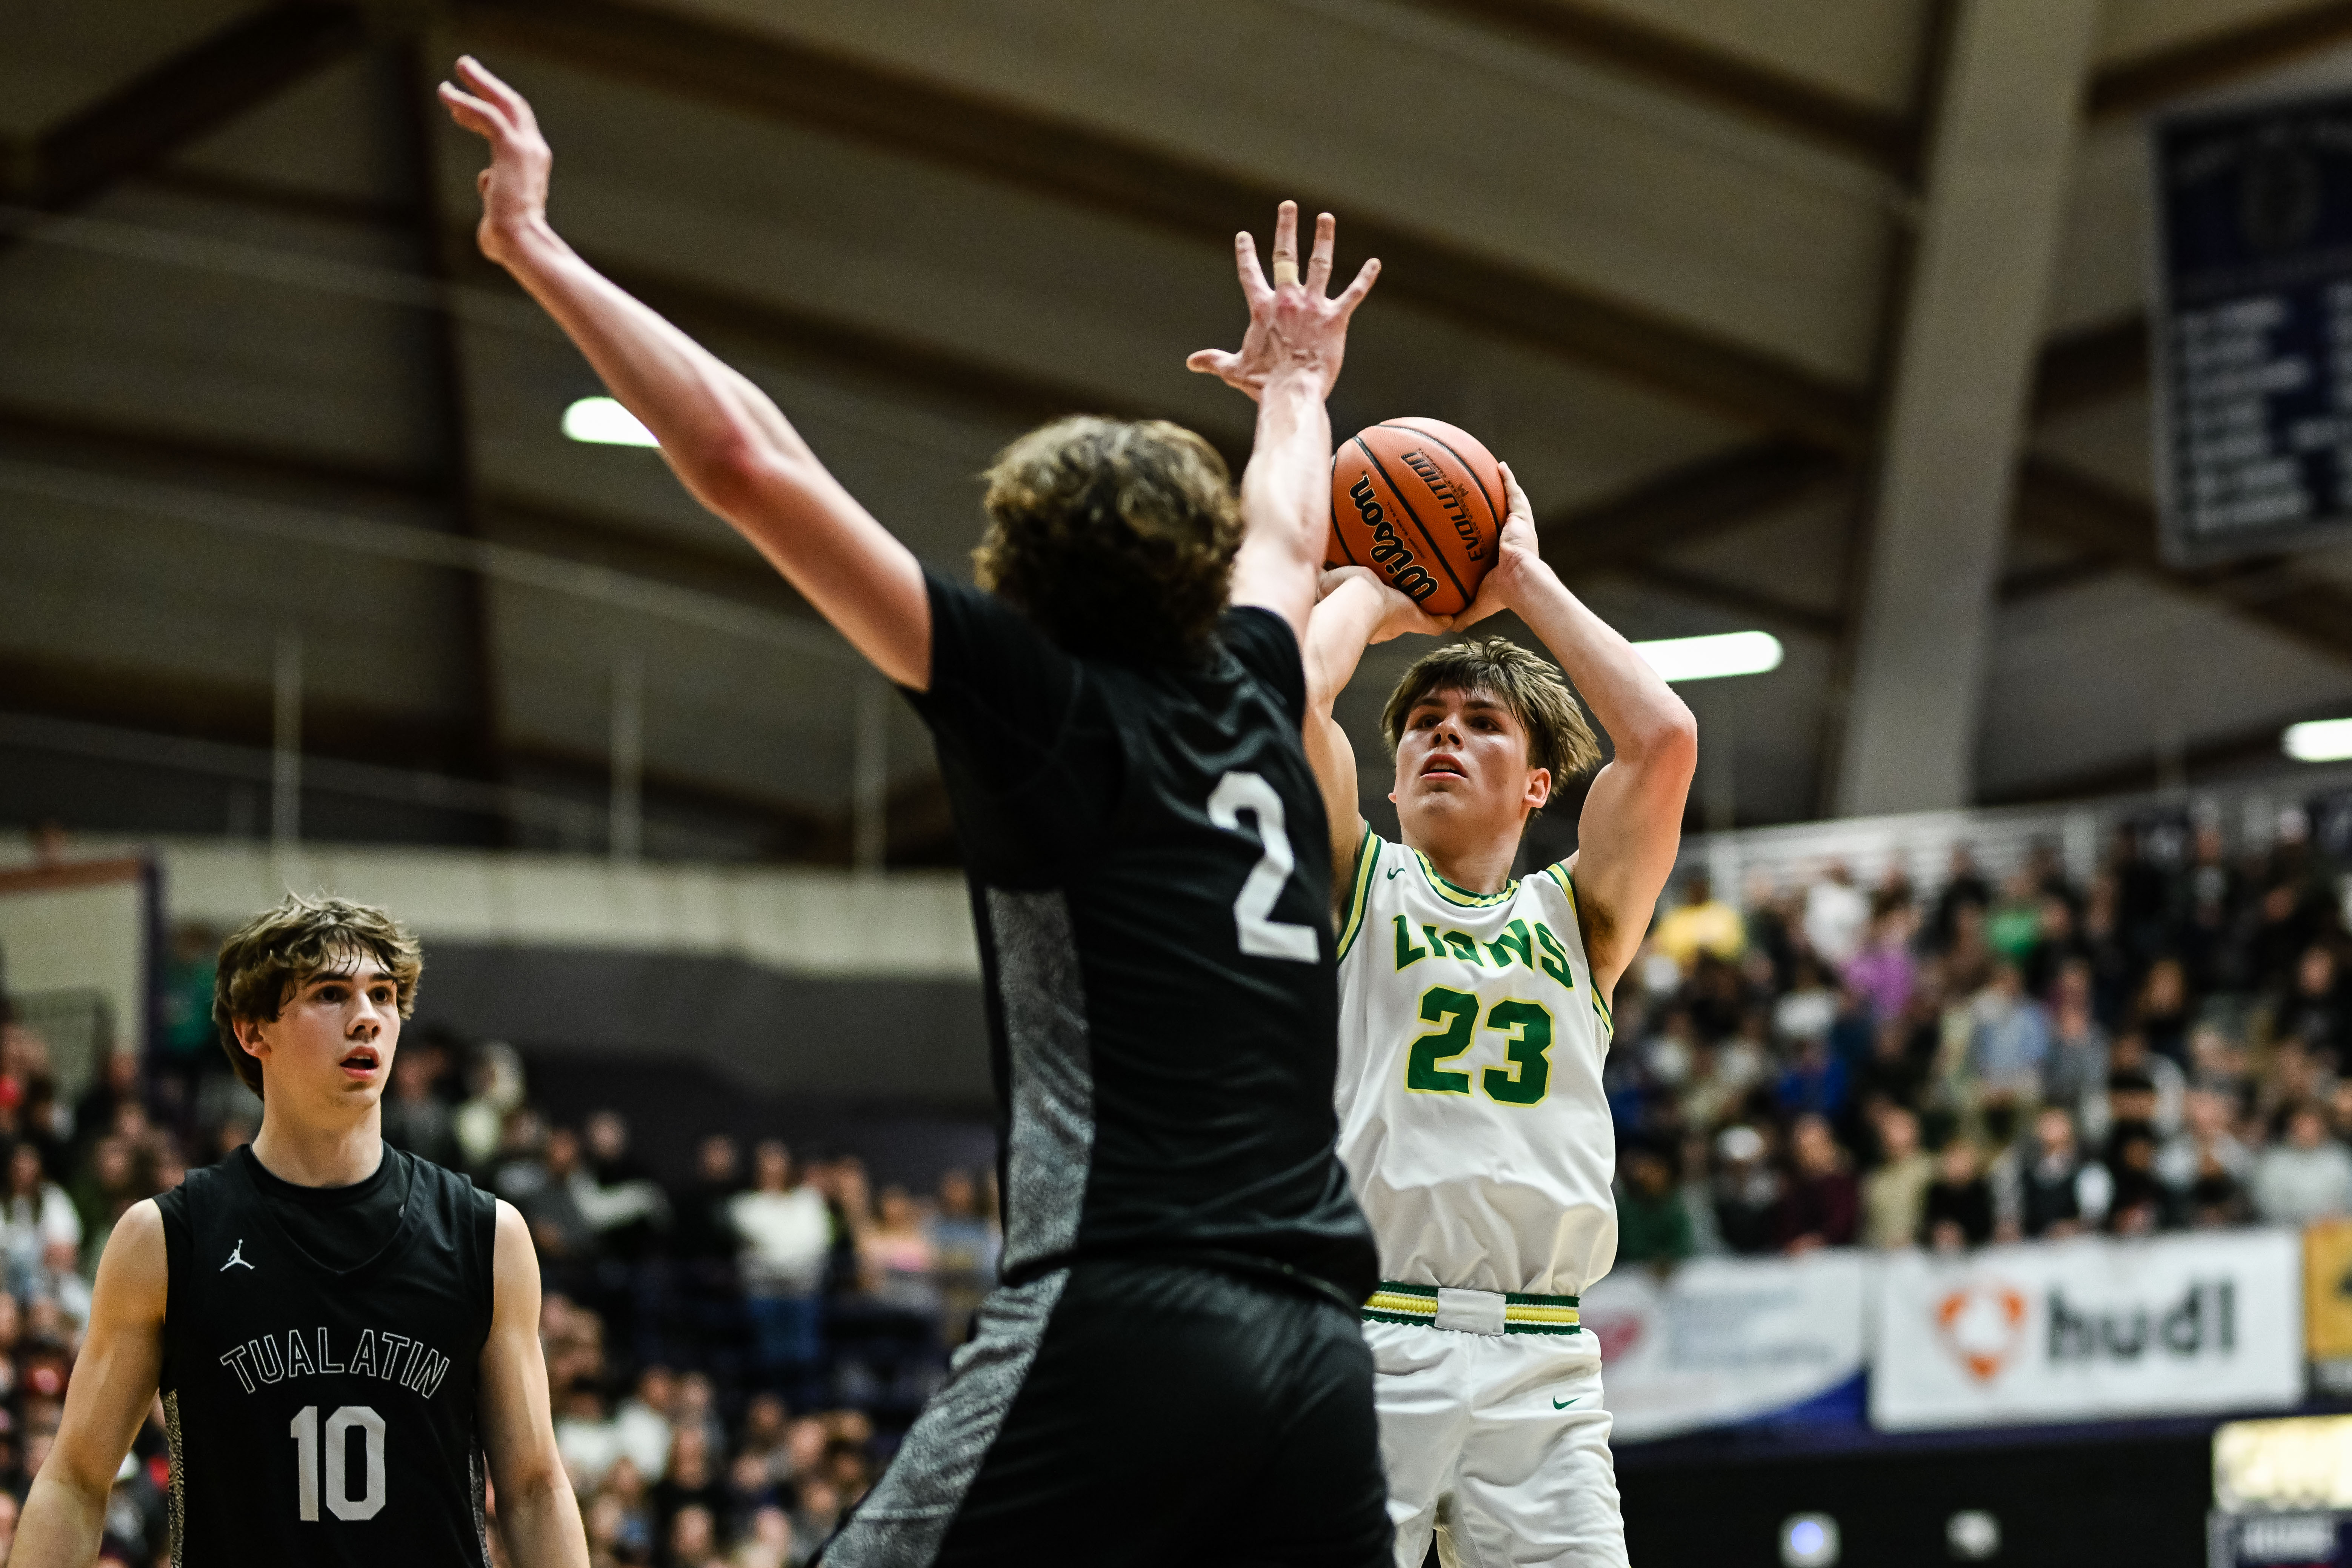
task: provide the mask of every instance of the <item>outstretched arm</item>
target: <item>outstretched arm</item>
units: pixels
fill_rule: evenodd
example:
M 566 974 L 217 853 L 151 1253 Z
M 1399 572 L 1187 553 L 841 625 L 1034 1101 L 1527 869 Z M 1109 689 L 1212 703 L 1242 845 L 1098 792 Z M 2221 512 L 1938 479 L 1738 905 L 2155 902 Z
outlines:
M 478 180 L 485 207 L 477 237 L 485 255 L 506 268 L 568 333 L 615 397 L 654 432 L 665 458 L 692 494 L 740 531 L 803 596 L 888 679 L 904 687 L 928 689 L 930 616 L 919 563 L 831 475 L 764 392 L 591 268 L 553 230 L 544 211 L 552 157 L 527 100 L 468 57 L 457 63 L 464 89 L 444 82 L 439 94 L 457 122 L 489 142 L 493 163 Z
M 497 1206 L 493 1264 L 493 1316 L 489 1334 L 481 1352 L 478 1420 L 497 1502 L 499 1528 L 517 1568 L 588 1568 L 590 1559 L 579 1510 L 552 1432 L 548 1376 L 539 1335 L 541 1288 L 538 1262 L 527 1227 L 516 1208 L 501 1200 Z
M 1443 633 L 1452 622 L 1425 614 L 1412 599 L 1383 583 L 1369 567 L 1352 566 L 1326 571 L 1321 579 L 1321 597 L 1310 617 L 1304 648 L 1307 699 L 1304 742 L 1324 801 L 1331 836 L 1332 900 L 1336 921 L 1345 907 L 1364 829 L 1359 804 L 1359 781 L 1350 741 L 1332 713 L 1336 699 L 1352 679 L 1365 647 L 1407 632 Z
M 1685 802 L 1696 759 L 1696 727 L 1691 711 L 1622 636 L 1586 607 L 1540 559 L 1529 503 L 1506 465 L 1508 511 L 1497 558 L 1471 608 L 1456 620 L 1465 626 L 1503 609 L 1515 610 L 1562 666 L 1611 739 L 1615 755 L 1594 779 L 1581 814 L 1573 870 L 1581 933 L 1596 986 L 1607 996 L 1637 950 L 1676 856 Z
M 128 1209 L 108 1239 L 95 1281 L 88 1334 L 68 1386 L 63 1416 L 51 1451 L 28 1492 L 9 1562 L 22 1568 L 79 1568 L 93 1562 L 100 1543 L 110 1491 L 119 1468 L 156 1395 L 162 1359 L 162 1335 L 168 1288 L 168 1265 L 161 1215 L 151 1199 Z
M 1370 259 L 1341 295 L 1327 298 L 1334 254 L 1335 221 L 1329 213 L 1318 217 L 1314 248 L 1303 279 L 1297 264 L 1297 205 L 1286 200 L 1279 208 L 1275 244 L 1275 282 L 1269 285 L 1260 268 L 1254 238 L 1245 232 L 1235 236 L 1237 269 L 1252 319 L 1239 352 L 1200 351 L 1188 359 L 1190 369 L 1219 376 L 1259 403 L 1253 453 L 1240 485 L 1244 537 L 1234 563 L 1230 602 L 1266 608 L 1284 617 L 1303 647 L 1329 527 L 1331 436 L 1325 401 L 1341 368 L 1348 322 L 1378 276 L 1379 262 Z

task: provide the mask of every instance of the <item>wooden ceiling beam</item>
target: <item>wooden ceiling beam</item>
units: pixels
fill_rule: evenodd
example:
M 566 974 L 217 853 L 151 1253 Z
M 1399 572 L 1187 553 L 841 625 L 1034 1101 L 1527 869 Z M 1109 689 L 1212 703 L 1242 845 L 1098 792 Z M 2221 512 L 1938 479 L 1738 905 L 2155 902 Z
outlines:
M 2115 63 L 2095 75 L 2085 100 L 2086 113 L 2095 120 L 2144 111 L 2246 76 L 2284 67 L 2311 55 L 2352 43 L 2352 0 L 2323 0 L 2239 26 L 2210 31 L 2143 55 Z
M 283 0 L 222 28 L 37 137 L 20 174 L 19 200 L 57 212 L 80 205 L 124 176 L 152 167 L 176 149 L 238 117 L 322 66 L 358 50 L 368 38 L 365 19 L 357 6 L 314 0 Z
M 1265 225 L 1277 200 L 1293 195 L 1312 207 L 1317 192 L 1289 189 L 1106 132 L 828 52 L 778 36 L 613 0 L 457 0 L 457 17 L 469 33 L 617 79 L 848 138 L 1219 246 L 1238 227 Z M 1349 216 L 1342 235 L 1351 255 L 1379 254 L 1386 265 L 1384 289 L 1479 331 L 1583 363 L 1759 429 L 1790 433 L 1837 451 L 1859 449 L 1867 440 L 1866 399 L 1858 388 L 1664 315 L 1378 218 Z
M 1751 443 L 1684 464 L 1614 495 L 1563 510 L 1538 523 L 1544 554 L 1563 575 L 1578 575 L 1620 567 L 1698 540 L 1852 482 L 1853 468 L 1843 460 L 1808 443 L 1783 438 Z
M 2148 500 L 2039 455 L 2027 457 L 2019 472 L 2015 501 L 2018 524 L 2065 540 L 2085 554 L 2148 574 L 2176 589 L 2210 599 L 2336 660 L 2352 660 L 2352 587 L 2300 572 L 2287 557 L 2262 557 L 2224 565 L 2189 569 L 2170 565 L 2160 557 L 2154 506 Z
M 1690 102 L 1734 116 L 1853 159 L 1907 185 L 1917 180 L 1920 146 L 1917 128 L 1911 117 L 1724 51 L 1585 0 L 1417 0 L 1423 9 L 1510 34 L 1564 56 L 1627 75 Z
M 1843 629 L 1843 618 L 1832 612 L 1794 602 L 1745 584 L 1650 559 L 1633 562 L 1617 570 L 1636 585 L 1732 615 L 1769 629 L 1823 639 L 1835 638 Z
M 2147 317 L 2136 313 L 2120 319 L 2056 336 L 2045 342 L 2037 363 L 2030 408 L 2030 420 L 2036 424 L 2145 387 L 2150 373 Z

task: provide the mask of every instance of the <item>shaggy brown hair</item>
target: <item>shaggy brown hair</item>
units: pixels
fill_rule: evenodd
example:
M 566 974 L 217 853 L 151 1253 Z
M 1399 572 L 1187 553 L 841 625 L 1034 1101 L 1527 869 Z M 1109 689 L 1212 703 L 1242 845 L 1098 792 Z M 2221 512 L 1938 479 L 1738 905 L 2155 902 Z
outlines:
M 1068 652 L 1156 665 L 1192 658 L 1203 651 L 1227 599 L 1233 562 L 1244 534 L 1238 503 L 1225 462 L 1202 437 L 1168 422 L 1074 416 L 1054 422 L 1013 442 L 984 474 L 990 528 L 973 554 L 979 584 L 1018 607 Z
M 212 1016 L 235 1073 L 256 1095 L 263 1094 L 262 1064 L 237 1043 L 235 1023 L 274 1021 L 298 989 L 340 957 L 357 952 L 372 958 L 392 975 L 398 991 L 398 1012 L 404 1019 L 412 1016 L 422 964 L 421 946 L 414 935 L 381 910 L 326 896 L 310 900 L 290 892 L 280 904 L 253 918 L 226 940 L 217 960 Z
M 1393 758 L 1413 708 L 1434 691 L 1454 690 L 1486 694 L 1510 712 L 1527 732 L 1528 767 L 1549 770 L 1553 790 L 1598 767 L 1602 760 L 1598 738 L 1582 706 L 1554 664 L 1500 636 L 1444 644 L 1414 661 L 1393 690 L 1382 713 L 1381 727 Z

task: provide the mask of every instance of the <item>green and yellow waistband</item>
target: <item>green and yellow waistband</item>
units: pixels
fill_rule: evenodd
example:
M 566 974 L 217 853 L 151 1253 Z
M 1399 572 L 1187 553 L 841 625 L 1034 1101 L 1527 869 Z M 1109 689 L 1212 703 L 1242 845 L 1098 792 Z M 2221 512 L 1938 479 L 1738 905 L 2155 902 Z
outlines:
M 1460 1299 L 1459 1308 L 1448 1317 L 1459 1317 L 1465 1331 L 1551 1334 L 1578 1334 L 1581 1329 L 1578 1297 L 1462 1290 L 1447 1290 L 1445 1295 Z M 1441 1291 L 1437 1287 L 1383 1280 L 1360 1310 L 1364 1321 L 1456 1327 L 1454 1321 L 1440 1325 Z M 1468 1319 L 1482 1315 L 1491 1324 L 1493 1303 L 1498 1297 L 1501 1304 L 1500 1329 L 1473 1327 Z

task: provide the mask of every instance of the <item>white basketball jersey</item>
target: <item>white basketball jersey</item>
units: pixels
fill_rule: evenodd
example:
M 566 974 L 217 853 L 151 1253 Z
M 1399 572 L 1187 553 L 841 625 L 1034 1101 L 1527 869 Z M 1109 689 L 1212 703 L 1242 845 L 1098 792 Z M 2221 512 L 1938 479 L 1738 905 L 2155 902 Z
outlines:
M 1572 1297 L 1609 1271 L 1616 1251 L 1613 1130 L 1601 1076 L 1612 1030 L 1606 1003 L 1595 994 L 1581 939 L 1572 883 L 1563 862 L 1486 896 L 1446 883 L 1417 851 L 1367 832 L 1340 940 L 1339 1152 L 1378 1240 L 1382 1278 L 1399 1282 Z

